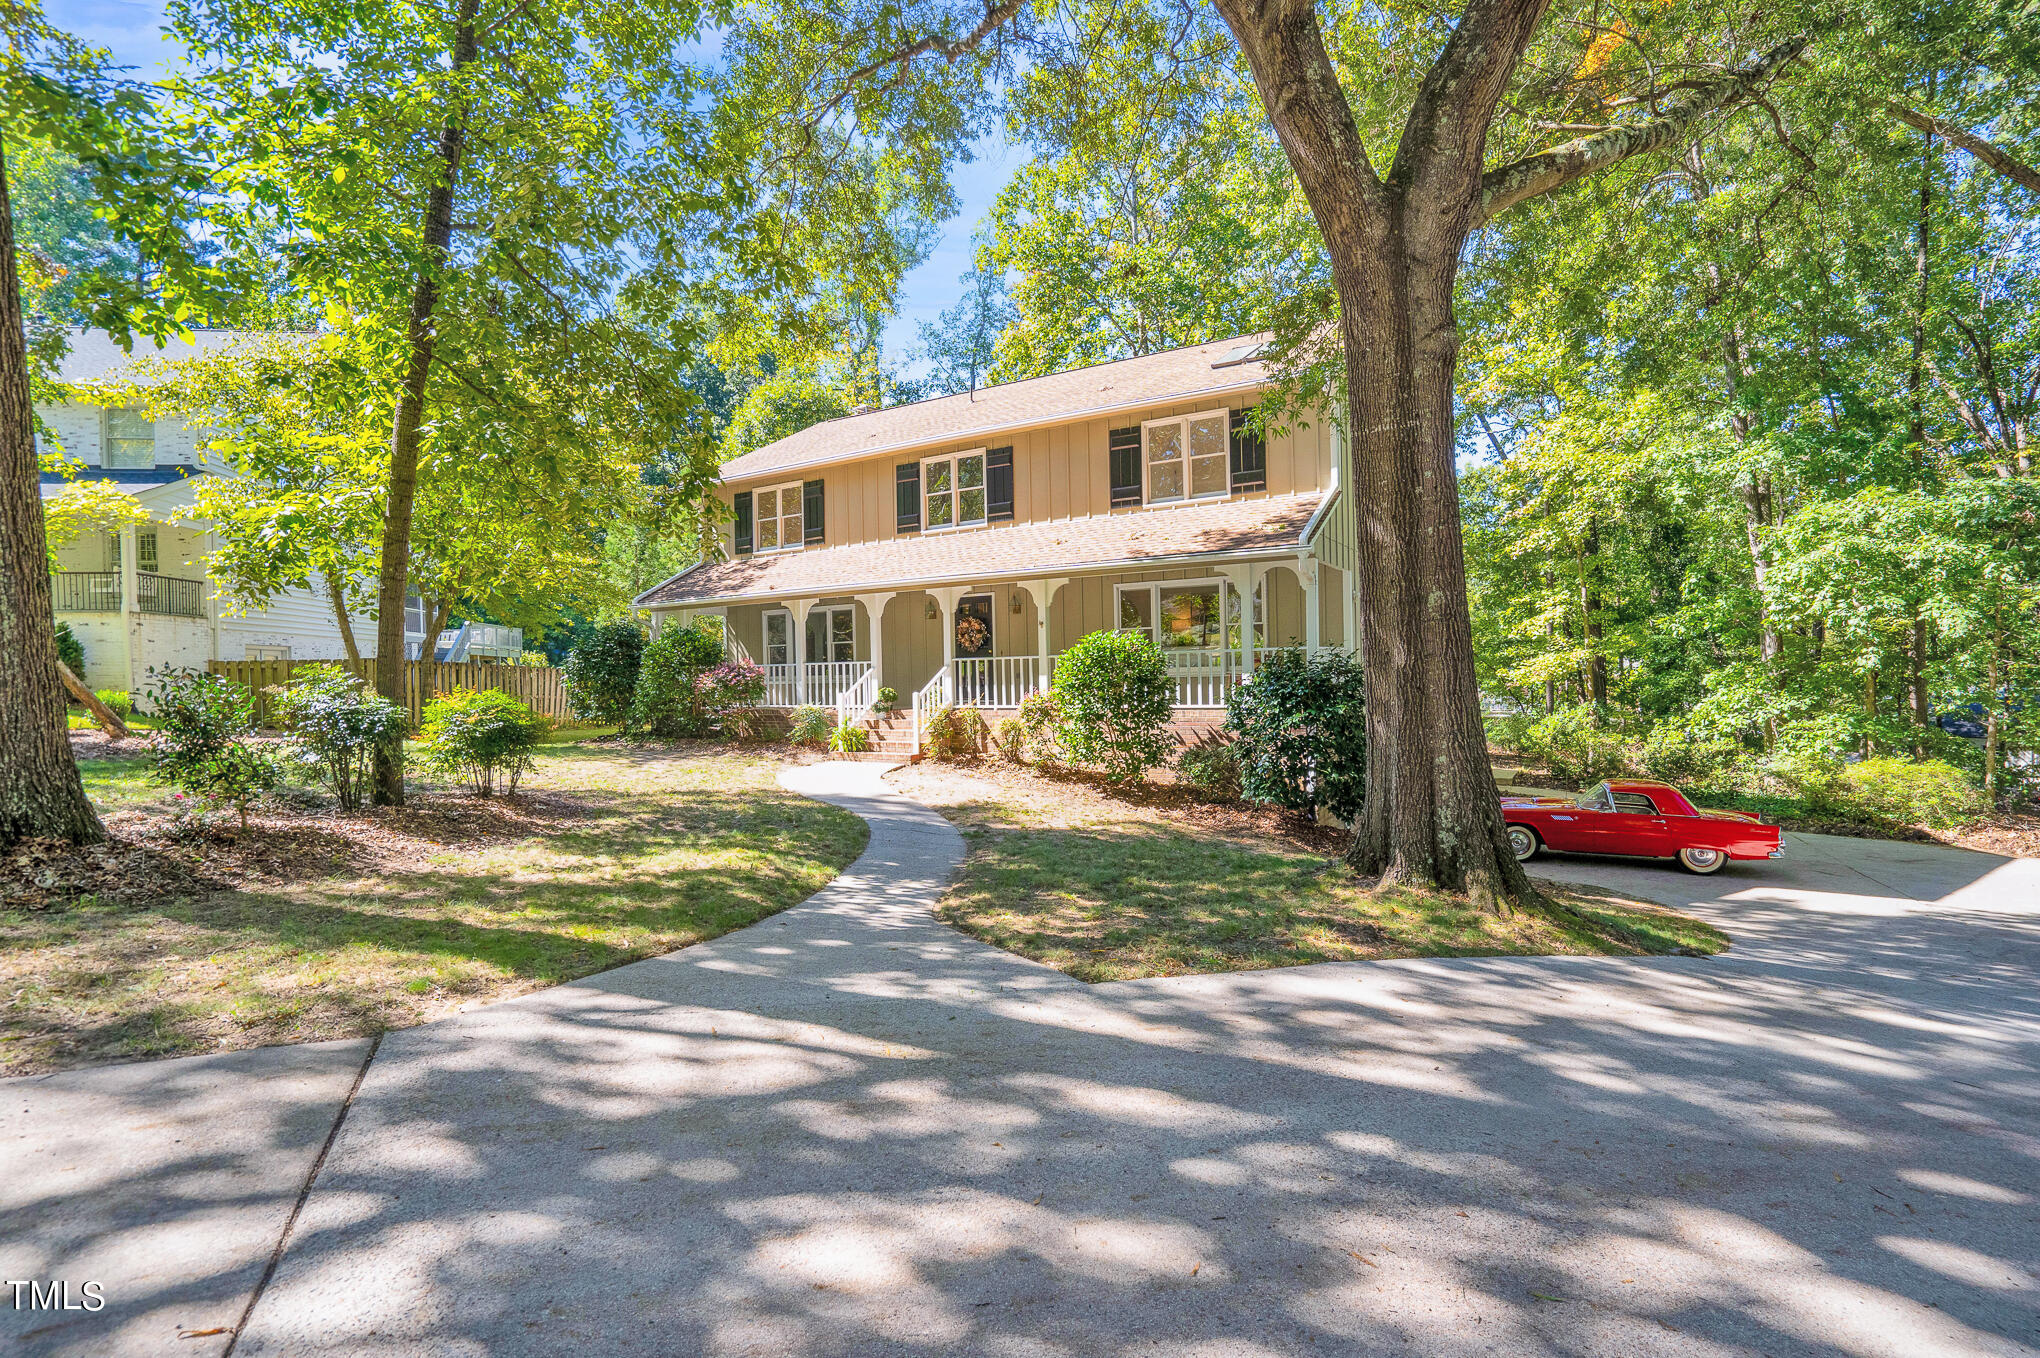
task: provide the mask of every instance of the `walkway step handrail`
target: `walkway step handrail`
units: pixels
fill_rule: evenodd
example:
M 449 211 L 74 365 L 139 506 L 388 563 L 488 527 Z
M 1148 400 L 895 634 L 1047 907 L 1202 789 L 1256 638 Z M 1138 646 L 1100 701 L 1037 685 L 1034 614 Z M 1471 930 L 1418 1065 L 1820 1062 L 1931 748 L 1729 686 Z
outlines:
M 950 677 L 948 667 L 938 667 L 935 675 L 920 689 L 915 692 L 912 698 L 912 753 L 917 756 L 921 753 L 925 727 L 923 709 L 943 706 L 949 692 L 948 681 Z
M 875 667 L 866 664 L 860 676 L 850 685 L 837 693 L 835 703 L 838 727 L 848 726 L 867 712 L 875 701 L 877 684 Z

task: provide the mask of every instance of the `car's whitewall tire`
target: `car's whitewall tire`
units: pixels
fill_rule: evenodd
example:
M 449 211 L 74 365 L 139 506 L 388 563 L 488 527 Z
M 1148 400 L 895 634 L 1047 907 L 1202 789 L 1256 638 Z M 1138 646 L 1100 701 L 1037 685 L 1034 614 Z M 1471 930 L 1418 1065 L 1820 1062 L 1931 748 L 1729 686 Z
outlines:
M 1524 826 L 1518 825 L 1509 825 L 1506 830 L 1513 854 L 1517 861 L 1528 861 L 1538 853 L 1541 847 L 1541 842 L 1535 832 Z
M 1722 850 L 1690 847 L 1679 850 L 1677 856 L 1679 862 L 1687 871 L 1700 875 L 1709 875 L 1718 871 L 1728 862 L 1728 855 Z

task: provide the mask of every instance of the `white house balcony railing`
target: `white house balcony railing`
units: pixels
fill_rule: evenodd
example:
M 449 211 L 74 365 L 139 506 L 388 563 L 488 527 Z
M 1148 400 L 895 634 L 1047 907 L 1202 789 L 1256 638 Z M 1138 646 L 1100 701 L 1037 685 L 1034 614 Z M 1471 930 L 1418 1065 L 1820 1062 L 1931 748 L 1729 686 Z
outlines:
M 54 573 L 51 577 L 53 611 L 57 613 L 120 612 L 123 606 L 120 571 Z M 137 610 L 146 615 L 205 618 L 204 581 L 137 571 Z
M 846 726 L 861 720 L 876 700 L 877 676 L 872 666 L 867 663 L 860 665 L 862 673 L 852 684 L 837 693 L 834 698 L 838 727 Z
M 810 663 L 806 665 L 806 684 L 801 702 L 806 705 L 827 706 L 836 703 L 839 694 L 857 684 L 872 668 L 869 662 L 853 662 Z
M 952 703 L 991 709 L 1017 708 L 1027 694 L 1049 687 L 1057 657 L 1050 657 L 1046 665 L 1036 656 L 959 658 L 951 662 L 946 686 L 933 681 L 923 690 L 927 709 Z M 1252 652 L 1249 669 L 1242 671 L 1240 653 L 1231 649 L 1172 647 L 1163 649 L 1164 662 L 1175 689 L 1172 706 L 1181 709 L 1224 709 L 1231 691 L 1280 650 L 1297 648 L 1259 647 Z

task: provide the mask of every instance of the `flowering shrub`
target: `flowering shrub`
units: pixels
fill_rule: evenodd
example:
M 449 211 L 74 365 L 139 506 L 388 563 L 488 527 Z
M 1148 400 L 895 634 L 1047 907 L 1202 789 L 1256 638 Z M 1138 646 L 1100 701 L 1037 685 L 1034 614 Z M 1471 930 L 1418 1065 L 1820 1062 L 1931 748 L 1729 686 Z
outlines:
M 696 677 L 697 707 L 705 724 L 720 725 L 725 734 L 740 739 L 747 738 L 753 724 L 745 720 L 731 720 L 741 711 L 756 708 L 765 695 L 765 675 L 762 667 L 748 660 L 730 659 L 716 665 Z

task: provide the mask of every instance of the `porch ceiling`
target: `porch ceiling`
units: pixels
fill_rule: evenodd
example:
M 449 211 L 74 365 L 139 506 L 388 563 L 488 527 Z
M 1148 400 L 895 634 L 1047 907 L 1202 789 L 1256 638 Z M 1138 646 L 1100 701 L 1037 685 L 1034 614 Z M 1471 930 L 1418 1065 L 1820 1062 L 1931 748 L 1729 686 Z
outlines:
M 1292 553 L 1302 548 L 1327 491 L 1123 512 L 1105 516 L 996 525 L 988 528 L 913 535 L 877 542 L 744 556 L 695 566 L 638 597 L 635 606 L 652 608 L 927 587 L 941 584 L 1022 578 L 1119 567 L 1135 569 L 1188 560 Z

